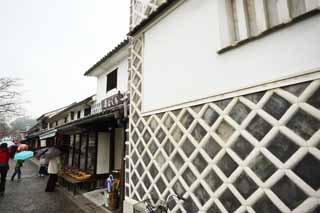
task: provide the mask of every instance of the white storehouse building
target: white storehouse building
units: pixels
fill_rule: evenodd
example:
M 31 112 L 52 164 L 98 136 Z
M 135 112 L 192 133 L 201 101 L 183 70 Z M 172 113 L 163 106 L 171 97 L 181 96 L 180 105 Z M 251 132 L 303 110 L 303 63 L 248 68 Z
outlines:
M 126 174 L 126 193 L 124 212 L 132 213 L 135 203 L 149 198 L 154 203 L 164 200 L 171 194 L 182 195 L 187 201 L 170 203 L 170 212 L 184 212 L 275 213 L 279 212 L 312 213 L 320 212 L 320 72 L 320 0 L 135 0 L 131 0 L 130 51 L 129 60 L 130 82 L 130 119 Z

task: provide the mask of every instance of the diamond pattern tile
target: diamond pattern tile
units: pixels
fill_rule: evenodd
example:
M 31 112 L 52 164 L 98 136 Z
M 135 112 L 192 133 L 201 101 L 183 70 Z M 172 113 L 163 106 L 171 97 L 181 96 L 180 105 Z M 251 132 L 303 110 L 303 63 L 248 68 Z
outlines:
M 252 102 L 256 104 L 258 104 L 262 97 L 264 96 L 265 92 L 259 92 L 255 93 L 243 96 Z
M 214 110 L 210 107 L 208 107 L 205 111 L 202 117 L 205 122 L 210 126 L 212 126 L 217 119 L 219 118 L 219 114 Z
M 210 196 L 202 185 L 203 184 L 199 184 L 195 189 L 193 192 L 194 194 L 202 205 L 203 205 L 209 200 Z
M 288 92 L 289 92 L 297 97 L 299 97 L 302 93 L 308 86 L 310 83 L 311 82 L 308 82 L 304 83 L 296 84 L 284 87 L 281 88 L 285 90 Z
M 137 189 L 137 191 L 140 197 L 143 198 L 145 194 L 145 190 L 143 188 L 141 184 L 140 184 Z
M 310 139 L 314 133 L 320 129 L 320 121 L 311 115 L 302 110 L 298 110 L 292 118 L 287 124 L 286 126 L 292 130 L 297 134 L 306 140 Z
M 247 128 L 248 132 L 250 132 L 257 140 L 261 141 L 264 137 L 271 129 L 272 128 L 271 124 L 270 124 L 258 115 L 256 115 L 252 120 L 248 126 Z
M 154 180 L 155 178 L 159 173 L 159 172 L 155 165 L 153 164 L 152 164 L 148 171 L 149 171 L 149 172 L 151 175 Z
M 131 177 L 132 184 L 133 182 L 135 186 L 136 184 L 137 186 L 137 184 L 139 180 L 137 175 L 135 174 L 137 173 L 133 173 Z
M 162 128 L 160 128 L 156 134 L 156 138 L 158 139 L 159 143 L 162 143 L 164 139 L 166 136 L 166 135 Z
M 137 147 L 138 153 L 141 155 L 144 150 L 144 146 L 142 142 L 143 141 L 140 141 Z
M 143 138 L 146 143 L 150 140 L 151 136 L 151 135 L 147 129 L 143 135 Z
M 169 115 L 168 114 L 164 121 L 164 124 L 168 131 L 169 130 L 170 130 L 174 123 L 174 122 L 173 118 Z
M 180 154 L 177 152 L 174 156 L 172 160 L 173 163 L 178 171 L 180 170 L 184 163 L 184 161 Z
M 140 121 L 138 125 L 139 132 L 142 132 L 145 127 L 142 121 Z
M 252 170 L 262 181 L 266 181 L 276 170 L 276 168 L 264 155 L 260 153 L 249 165 Z
M 196 167 L 200 174 L 201 173 L 202 173 L 205 168 L 207 167 L 208 163 L 199 152 L 195 158 L 194 157 L 193 163 L 195 167 Z
M 318 190 L 320 187 L 320 160 L 312 155 L 313 154 L 307 154 L 295 167 L 293 170 L 298 176 L 302 179 L 315 190 Z
M 173 189 L 176 195 L 182 196 L 184 195 L 186 191 L 183 186 L 179 180 L 178 179 L 174 185 L 173 184 Z
M 198 142 L 200 142 L 207 133 L 207 132 L 200 124 L 196 124 L 196 125 L 191 134 L 196 140 Z
M 272 202 L 265 194 L 253 205 L 253 209 L 257 212 L 262 213 L 281 213 L 281 212 Z
M 181 123 L 185 128 L 186 129 L 188 129 L 193 121 L 194 119 L 192 115 L 187 111 L 185 111 L 185 112 L 182 116 L 180 121 Z
M 155 153 L 158 149 L 158 147 L 156 143 L 154 143 L 156 142 L 152 140 L 149 146 L 149 149 L 152 154 L 156 154 Z
M 137 171 L 140 176 L 142 176 L 143 172 L 144 174 L 144 169 L 142 165 L 142 163 L 139 163 L 137 167 Z
M 153 132 L 157 129 L 158 125 L 158 123 L 155 118 L 152 118 L 150 122 L 150 125 L 149 125 Z
M 243 136 L 240 135 L 236 140 L 235 143 L 231 146 L 232 150 L 237 153 L 238 156 L 245 160 L 246 157 L 250 154 L 253 149 L 254 148 L 252 144 L 246 140 Z
M 172 168 L 169 166 L 168 165 L 164 171 L 164 174 L 166 178 L 168 183 L 170 183 L 172 180 L 176 175 Z
M 220 197 L 219 199 L 224 206 L 228 212 L 234 212 L 240 207 L 241 203 L 239 201 L 228 188 L 227 188 Z
M 224 174 L 228 177 L 235 171 L 238 166 L 238 164 L 229 156 L 230 155 L 226 153 L 218 163 L 218 167 L 222 170 Z
M 187 168 L 182 175 L 182 176 L 186 183 L 190 186 L 196 181 L 196 177 L 190 168 Z
M 133 153 L 131 158 L 134 164 L 136 164 L 136 163 L 138 160 L 138 154 L 137 156 L 136 152 Z
M 193 197 L 189 197 L 186 199 L 185 200 L 183 204 L 184 209 L 186 209 L 186 211 L 191 213 L 192 212 L 198 212 L 199 210 L 199 209 L 195 203 L 194 202 L 192 198 Z
M 162 167 L 166 161 L 165 157 L 163 156 L 162 152 L 159 152 L 156 157 L 155 159 L 159 166 Z
M 307 197 L 307 195 L 294 183 L 286 176 L 285 176 L 279 180 L 275 185 L 271 187 L 272 191 L 292 210 L 299 206 Z
M 143 155 L 143 158 L 142 158 L 145 165 L 146 166 L 148 166 L 151 160 L 151 159 L 148 153 L 146 151 Z
M 234 185 L 240 193 L 245 199 L 248 199 L 258 188 L 257 184 L 244 172 L 241 173 L 241 174 L 234 183 Z
M 283 162 L 286 162 L 298 149 L 300 147 L 293 142 L 287 137 L 281 133 L 279 133 L 270 143 L 268 147 L 269 151 L 272 153 L 279 159 Z
M 266 104 L 264 105 L 263 109 L 271 115 L 278 120 L 280 119 L 289 108 L 291 105 L 288 101 L 276 94 L 273 94 Z
M 211 137 L 210 137 L 203 146 L 203 148 L 206 152 L 212 159 L 218 154 L 221 149 L 221 146 Z
M 156 191 L 154 187 L 153 186 L 150 192 L 151 198 L 154 203 L 156 203 L 159 199 L 159 195 L 157 191 Z
M 216 131 L 216 132 L 221 138 L 224 142 L 227 142 L 230 137 L 231 137 L 235 130 L 229 123 L 224 120 L 225 121 L 222 121 Z
M 244 104 L 240 102 L 237 102 L 237 103 L 232 109 L 229 114 L 231 118 L 237 122 L 239 124 L 241 124 L 243 120 L 247 117 L 251 110 L 251 109 Z
M 317 109 L 320 109 L 320 86 L 316 91 L 307 101 L 307 103 L 311 105 Z
M 215 203 L 213 203 L 209 208 L 207 211 L 207 213 L 221 213 L 220 209 L 219 209 Z
M 170 157 L 175 148 L 171 141 L 168 139 L 167 139 L 164 146 L 164 149 L 167 155 Z
M 221 179 L 216 173 L 214 170 L 211 170 L 207 175 L 205 178 L 205 180 L 210 187 L 210 188 L 214 193 L 223 183 Z
M 151 185 L 151 182 L 149 177 L 147 176 L 149 175 L 145 175 L 143 179 L 143 183 L 146 188 L 149 189 Z
M 191 157 L 189 156 L 195 151 L 195 147 L 190 141 L 188 138 L 186 138 L 181 147 L 181 148 L 187 157 Z
M 175 142 L 178 142 L 176 143 L 180 142 L 181 139 L 183 135 L 183 133 L 177 125 L 173 130 L 172 133 L 172 137 L 174 138 Z
M 161 176 L 160 176 L 156 183 L 156 185 L 160 192 L 163 193 L 166 188 L 166 185 Z
M 232 99 L 228 99 L 224 100 L 216 102 L 215 103 L 219 108 L 223 110 L 228 106 Z

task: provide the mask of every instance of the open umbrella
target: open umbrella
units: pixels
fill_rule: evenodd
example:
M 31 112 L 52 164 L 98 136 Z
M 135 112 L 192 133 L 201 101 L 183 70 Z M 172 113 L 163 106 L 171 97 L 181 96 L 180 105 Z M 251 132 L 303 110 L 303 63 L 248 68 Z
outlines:
M 25 160 L 34 156 L 32 155 L 35 154 L 31 151 L 21 151 L 23 152 L 16 153 L 14 157 L 14 160 Z
M 5 143 L 6 143 L 8 147 L 15 146 L 17 146 L 14 142 L 10 141 L 6 141 L 8 142 L 4 142 L 0 143 L 0 144 Z
M 44 153 L 48 151 L 48 148 L 44 148 L 37 150 L 35 153 L 35 157 L 40 158 Z
M 29 145 L 24 144 L 20 144 L 18 147 L 18 151 L 27 151 L 29 147 L 27 146 Z
M 48 148 L 48 152 L 47 150 L 43 155 L 44 157 L 48 159 L 56 157 L 62 154 L 62 153 L 58 148 L 54 147 L 52 147 Z

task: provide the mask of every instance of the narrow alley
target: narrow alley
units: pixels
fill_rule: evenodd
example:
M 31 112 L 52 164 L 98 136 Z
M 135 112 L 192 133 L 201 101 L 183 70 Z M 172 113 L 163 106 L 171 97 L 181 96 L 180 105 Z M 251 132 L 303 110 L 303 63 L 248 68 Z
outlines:
M 81 213 L 83 212 L 58 190 L 52 193 L 47 193 L 44 191 L 46 184 L 47 178 L 41 178 L 37 176 L 38 169 L 36 165 L 27 160 L 22 168 L 22 178 L 19 180 L 16 179 L 13 181 L 10 180 L 12 172 L 13 172 L 14 162 L 10 162 L 10 170 L 8 174 L 7 179 L 5 195 L 2 197 L 0 197 L 0 213 L 19 213 L 21 212 L 26 213 L 32 212 L 33 213 L 55 213 L 59 212 L 76 213 Z

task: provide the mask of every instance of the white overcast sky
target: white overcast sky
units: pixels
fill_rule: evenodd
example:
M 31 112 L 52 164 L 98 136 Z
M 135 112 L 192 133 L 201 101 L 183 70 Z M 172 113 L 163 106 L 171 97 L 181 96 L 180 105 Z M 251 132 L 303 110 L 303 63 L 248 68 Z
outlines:
M 13 77 L 22 79 L 23 98 L 28 102 L 25 106 L 28 116 L 37 117 L 44 113 L 86 98 L 96 92 L 96 78 L 82 76 L 84 72 L 115 46 L 124 39 L 128 31 L 129 17 L 129 0 L 0 0 L 0 77 Z

